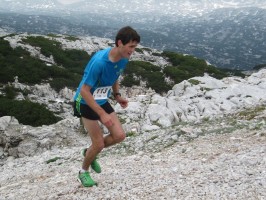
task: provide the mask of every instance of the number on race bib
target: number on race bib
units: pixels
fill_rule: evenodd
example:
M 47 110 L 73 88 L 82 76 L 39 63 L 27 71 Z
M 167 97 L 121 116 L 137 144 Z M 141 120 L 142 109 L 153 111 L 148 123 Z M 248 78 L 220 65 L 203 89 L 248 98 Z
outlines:
M 107 86 L 109 87 L 100 87 L 96 89 L 93 93 L 93 96 L 95 100 L 107 99 L 109 96 L 111 88 L 111 86 Z

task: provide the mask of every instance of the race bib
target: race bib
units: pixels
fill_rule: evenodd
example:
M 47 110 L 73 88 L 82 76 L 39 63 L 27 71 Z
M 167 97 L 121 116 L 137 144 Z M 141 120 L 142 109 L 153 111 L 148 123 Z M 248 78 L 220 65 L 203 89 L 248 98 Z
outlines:
M 111 93 L 111 86 L 106 86 L 108 87 L 100 87 L 96 89 L 93 93 L 93 96 L 95 100 L 99 100 L 106 99 L 108 98 L 110 93 Z

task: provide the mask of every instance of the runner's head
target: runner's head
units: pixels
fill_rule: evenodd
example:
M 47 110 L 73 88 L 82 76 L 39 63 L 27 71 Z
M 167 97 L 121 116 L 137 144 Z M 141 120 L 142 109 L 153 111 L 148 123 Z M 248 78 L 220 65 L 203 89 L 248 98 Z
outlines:
M 121 28 L 118 32 L 116 36 L 115 41 L 116 46 L 118 46 L 118 42 L 120 39 L 123 44 L 124 45 L 132 41 L 132 42 L 136 42 L 139 43 L 140 41 L 140 37 L 138 33 L 132 28 L 130 26 L 126 26 L 126 27 Z

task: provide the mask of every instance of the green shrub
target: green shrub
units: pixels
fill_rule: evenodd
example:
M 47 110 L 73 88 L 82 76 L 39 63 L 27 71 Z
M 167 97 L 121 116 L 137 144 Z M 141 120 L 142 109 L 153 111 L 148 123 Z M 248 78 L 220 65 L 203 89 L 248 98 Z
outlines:
M 59 59 L 59 64 L 64 67 L 52 66 L 48 66 L 40 60 L 31 56 L 28 52 L 20 47 L 13 49 L 10 47 L 9 43 L 2 38 L 0 40 L 0 64 L 1 68 L 0 75 L 0 83 L 6 84 L 9 82 L 13 82 L 15 76 L 18 76 L 19 82 L 29 84 L 39 84 L 44 81 L 50 80 L 50 84 L 57 91 L 65 87 L 69 87 L 76 88 L 78 85 L 80 80 L 83 73 L 84 68 L 89 59 L 89 55 L 85 51 L 71 50 L 62 50 L 60 44 L 60 43 L 47 39 L 43 37 L 30 37 L 23 40 L 24 43 L 28 42 L 32 45 L 41 47 L 42 51 L 47 56 L 53 55 L 55 59 Z M 60 83 L 55 83 L 58 81 Z
M 161 55 L 164 57 L 168 58 L 169 62 L 171 62 L 173 66 L 177 66 L 181 64 L 183 61 L 184 63 L 185 58 L 182 54 L 178 54 L 174 52 L 166 51 L 164 51 Z
M 5 97 L 9 99 L 14 99 L 15 98 L 17 94 L 17 90 L 12 86 L 7 85 L 7 86 L 4 87 L 3 92 L 5 93 Z
M 242 76 L 241 72 L 231 70 L 231 71 L 223 69 L 223 70 L 217 68 L 213 66 L 207 64 L 205 60 L 196 58 L 192 56 L 179 54 L 174 52 L 165 51 L 160 55 L 165 57 L 172 65 L 165 66 L 163 70 L 159 67 L 152 64 L 148 62 L 138 61 L 132 61 L 128 63 L 127 67 L 124 72 L 125 74 L 124 80 L 120 83 L 125 86 L 130 87 L 134 85 L 139 85 L 139 80 L 146 81 L 147 87 L 151 87 L 153 89 L 158 93 L 163 93 L 168 91 L 173 85 L 189 79 L 196 76 L 202 76 L 206 73 L 215 78 L 220 79 L 228 76 L 229 75 L 235 75 L 237 74 Z M 164 77 L 170 77 L 173 83 L 166 83 Z M 138 77 L 138 80 L 134 79 L 134 76 Z
M 45 64 L 38 59 L 31 57 L 29 53 L 20 47 L 18 47 L 14 49 L 11 48 L 8 42 L 1 39 L 0 40 L 0 66 L 1 64 L 0 81 L 1 83 L 6 84 L 9 82 L 13 82 L 15 76 L 18 76 L 20 82 L 23 83 L 33 84 L 38 83 L 47 78 L 48 78 L 48 70 L 49 70 Z
M 135 85 L 139 86 L 140 84 L 140 80 L 138 80 L 134 79 L 133 75 L 131 74 L 127 75 L 126 75 L 121 82 L 121 86 L 122 85 L 126 87 L 133 87 L 131 86 Z
M 71 41 L 76 41 L 80 39 L 74 36 L 68 36 L 64 38 Z
M 40 47 L 41 49 L 41 53 L 45 55 L 47 57 L 53 56 L 53 57 L 55 61 L 58 65 L 68 69 L 69 71 L 77 73 L 82 74 L 85 66 L 90 58 L 90 56 L 84 51 L 73 49 L 65 49 L 67 50 L 62 49 L 61 44 L 61 43 L 54 40 L 48 39 L 41 36 L 33 37 L 35 36 L 31 36 L 23 40 L 23 42 L 28 43 L 33 46 Z M 74 38 L 72 37 L 68 37 L 68 39 L 74 40 Z
M 143 53 L 143 50 L 139 48 L 136 48 L 135 51 L 139 53 Z
M 152 88 L 153 89 L 158 93 L 162 93 L 167 91 L 171 89 L 171 86 L 165 83 L 164 77 L 162 73 L 157 71 L 155 72 L 146 74 L 147 86 L 148 87 Z
M 174 80 L 180 81 L 188 79 L 195 76 L 203 76 L 205 72 L 206 73 L 215 78 L 220 79 L 233 75 L 234 76 L 239 76 L 244 77 L 245 75 L 239 70 L 221 69 L 211 65 L 208 65 L 205 60 L 193 57 L 193 56 L 179 54 L 174 52 L 166 51 L 165 51 L 161 54 L 173 65 L 169 67 L 177 68 L 179 69 L 180 76 L 176 74 L 175 75 L 176 71 L 168 68 L 165 72 L 169 77 L 174 76 L 175 76 Z M 181 73 L 182 70 L 185 73 Z
M 256 65 L 256 66 L 252 68 L 255 70 L 259 70 L 263 68 L 266 68 L 266 64 L 258 64 L 260 65 Z
M 56 116 L 43 105 L 42 105 L 25 100 L 20 101 L 8 99 L 4 97 L 0 97 L 1 104 L 0 105 L 0 116 L 13 116 L 21 123 L 27 125 L 35 126 L 48 125 L 58 122 L 58 121 L 62 119 Z
M 164 75 L 161 71 L 161 68 L 152 64 L 148 62 L 140 61 L 133 61 L 129 62 L 124 72 L 125 76 L 123 81 L 120 83 L 125 86 L 130 87 L 134 85 L 139 85 L 140 81 L 133 78 L 135 76 L 147 82 L 147 87 L 151 87 L 153 89 L 158 93 L 162 93 L 168 90 L 170 87 L 164 80 Z
M 81 79 L 81 76 L 77 75 L 75 76 L 71 76 L 71 78 L 66 77 L 68 76 L 63 77 L 63 76 L 59 78 L 54 78 L 50 81 L 49 82 L 52 88 L 56 90 L 55 91 L 59 92 L 59 91 L 65 87 L 71 88 L 72 89 L 76 89 Z

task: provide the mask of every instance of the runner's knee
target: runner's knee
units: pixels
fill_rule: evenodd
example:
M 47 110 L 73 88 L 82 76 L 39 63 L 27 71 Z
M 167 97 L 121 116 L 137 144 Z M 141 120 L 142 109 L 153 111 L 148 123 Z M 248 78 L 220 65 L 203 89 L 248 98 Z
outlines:
M 114 136 L 113 137 L 116 143 L 117 142 L 121 142 L 125 139 L 126 135 L 125 132 L 120 132 L 118 133 Z

